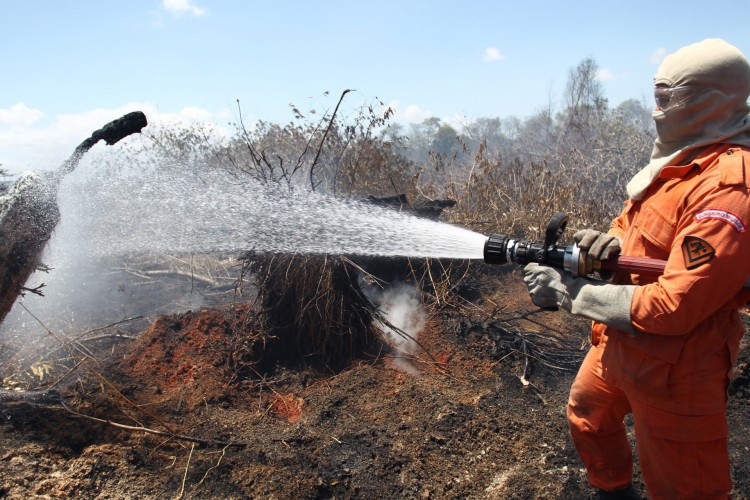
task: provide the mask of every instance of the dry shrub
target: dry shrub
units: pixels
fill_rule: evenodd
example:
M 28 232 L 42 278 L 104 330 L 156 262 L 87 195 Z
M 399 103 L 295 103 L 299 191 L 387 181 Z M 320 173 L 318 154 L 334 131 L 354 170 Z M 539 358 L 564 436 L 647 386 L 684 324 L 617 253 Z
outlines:
M 348 197 L 387 197 L 414 191 L 414 165 L 407 159 L 394 152 L 391 145 L 371 137 L 362 137 L 352 141 L 352 147 L 348 149 L 342 157 L 335 179 L 336 192 Z
M 457 201 L 457 209 L 451 213 L 451 221 L 483 233 L 502 233 L 532 241 L 541 240 L 548 222 L 556 212 L 567 212 L 570 216 L 568 231 L 563 237 L 563 243 L 577 229 L 591 227 L 606 230 L 621 205 L 621 192 L 602 184 L 594 185 L 589 177 L 560 165 L 551 165 L 545 162 L 537 163 L 526 163 L 517 158 L 506 163 L 499 157 L 489 157 L 481 145 L 469 172 L 468 178 L 462 182 L 455 181 L 448 185 L 448 196 Z

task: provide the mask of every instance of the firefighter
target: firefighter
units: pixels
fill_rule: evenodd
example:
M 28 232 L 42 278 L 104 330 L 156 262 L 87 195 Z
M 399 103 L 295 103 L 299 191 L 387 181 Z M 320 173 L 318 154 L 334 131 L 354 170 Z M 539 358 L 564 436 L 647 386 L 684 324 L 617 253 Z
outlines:
M 596 258 L 607 259 L 619 254 L 667 260 L 662 277 L 615 273 L 610 282 L 579 279 L 545 266 L 530 263 L 524 269 L 524 278 L 533 303 L 541 307 L 562 307 L 572 313 L 593 320 L 591 346 L 572 385 L 567 410 L 572 438 L 599 498 L 640 498 L 632 485 L 632 454 L 624 423 L 624 416 L 632 414 L 639 464 L 647 491 L 653 499 L 727 498 L 731 489 L 726 417 L 727 389 L 744 330 L 738 311 L 750 301 L 750 291 L 743 286 L 750 273 L 750 131 L 750 65 L 740 50 L 721 39 L 708 39 L 682 48 L 665 58 L 654 76 L 656 138 L 649 163 L 628 182 L 625 206 L 606 234 L 588 229 L 573 235 L 578 245 Z

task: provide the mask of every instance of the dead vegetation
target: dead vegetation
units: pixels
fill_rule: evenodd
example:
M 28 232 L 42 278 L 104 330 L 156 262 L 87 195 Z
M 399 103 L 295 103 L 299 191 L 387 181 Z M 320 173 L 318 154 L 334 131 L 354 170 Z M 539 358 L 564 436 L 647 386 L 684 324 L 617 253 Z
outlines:
M 53 346 L 44 351 L 3 340 L 0 361 L 6 389 L 61 390 L 64 418 L 75 416 L 81 423 L 73 439 L 53 450 L 71 467 L 37 461 L 65 479 L 48 482 L 38 477 L 0 482 L 0 496 L 25 491 L 43 495 L 106 495 L 128 490 L 128 483 L 137 484 L 137 496 L 247 496 L 311 498 L 391 497 L 584 498 L 588 491 L 563 426 L 564 389 L 580 361 L 587 341 L 586 322 L 531 310 L 514 269 L 463 261 L 365 258 L 359 256 L 246 253 L 238 256 L 133 255 L 115 270 L 130 277 L 123 287 L 133 300 L 153 299 L 140 291 L 173 277 L 217 299 L 211 308 L 161 316 L 135 335 L 115 324 L 56 334 Z M 391 113 L 368 104 L 354 118 L 339 115 L 343 92 L 333 111 L 314 114 L 294 108 L 295 121 L 285 126 L 260 122 L 249 131 L 240 120 L 235 137 L 220 142 L 200 128 L 148 130 L 141 146 L 159 162 L 161 158 L 220 169 L 292 190 L 314 190 L 328 195 L 363 198 L 477 230 L 538 239 L 553 212 L 570 212 L 572 227 L 603 227 L 618 208 L 626 170 L 613 159 L 629 154 L 632 170 L 649 149 L 648 130 L 639 130 L 635 119 L 623 120 L 595 95 L 585 92 L 558 116 L 545 112 L 503 135 L 503 143 L 454 136 L 458 149 L 443 148 L 422 156 L 401 154 L 401 144 L 417 144 L 419 137 L 379 134 Z M 406 282 L 425 314 L 416 347 L 400 350 L 384 330 L 411 341 L 409 333 L 393 323 L 368 291 L 392 288 Z M 15 406 L 3 414 L 11 433 L 61 419 Z M 37 452 L 30 444 L 0 457 L 0 470 L 15 478 Z M 416 368 L 413 376 L 389 369 L 401 358 Z M 604 151 L 606 141 L 622 137 L 616 150 Z M 55 433 L 47 426 L 39 441 Z M 81 477 L 73 466 L 89 471 Z
M 249 131 L 240 118 L 235 137 L 222 142 L 203 129 L 148 129 L 136 157 L 146 149 L 157 169 L 161 159 L 188 165 L 219 165 L 235 174 L 291 190 L 314 190 L 333 196 L 357 197 L 425 217 L 441 219 L 485 233 L 500 230 L 513 236 L 538 239 L 551 214 L 561 210 L 571 213 L 572 226 L 602 227 L 613 214 L 614 189 L 621 189 L 622 172 L 613 176 L 611 162 L 599 146 L 613 134 L 607 123 L 637 131 L 633 121 L 618 121 L 619 110 L 607 116 L 606 103 L 583 85 L 581 99 L 571 99 L 571 107 L 556 119 L 543 114 L 528 122 L 529 127 L 544 119 L 548 142 L 536 142 L 536 150 L 510 157 L 520 146 L 509 143 L 505 151 L 483 139 L 472 152 L 469 136 L 455 138 L 461 154 L 444 146 L 426 155 L 420 164 L 399 154 L 399 145 L 406 142 L 391 130 L 387 136 L 376 133 L 389 121 L 391 110 L 378 108 L 381 104 L 363 106 L 355 117 L 340 117 L 339 107 L 350 91 L 343 91 L 332 112 L 318 114 L 294 109 L 296 121 L 284 126 L 260 122 Z M 466 315 L 481 296 L 479 283 L 495 276 L 496 270 L 474 263 L 454 261 L 362 258 L 358 256 L 267 255 L 250 252 L 240 256 L 133 255 L 111 271 L 132 275 L 134 287 L 158 285 L 164 277 L 179 277 L 204 287 L 204 297 L 215 295 L 216 301 L 251 301 L 254 314 L 241 329 L 243 336 L 252 330 L 266 347 L 260 360 L 255 336 L 247 342 L 235 339 L 234 363 L 248 363 L 245 370 L 234 367 L 249 377 L 268 373 L 281 363 L 296 363 L 336 374 L 359 359 L 375 359 L 389 348 L 377 324 L 388 323 L 381 309 L 363 292 L 363 284 L 374 284 L 383 289 L 405 282 L 414 287 L 427 316 Z M 572 369 L 581 346 L 566 342 L 564 335 L 531 333 L 504 326 L 504 320 L 482 319 L 468 327 L 485 330 L 507 354 L 557 369 Z M 15 387 L 35 388 L 41 385 L 18 375 L 31 369 L 20 370 L 9 378 Z M 634 157 L 647 151 L 637 139 L 627 146 Z M 516 130 L 517 141 L 528 139 L 522 127 Z

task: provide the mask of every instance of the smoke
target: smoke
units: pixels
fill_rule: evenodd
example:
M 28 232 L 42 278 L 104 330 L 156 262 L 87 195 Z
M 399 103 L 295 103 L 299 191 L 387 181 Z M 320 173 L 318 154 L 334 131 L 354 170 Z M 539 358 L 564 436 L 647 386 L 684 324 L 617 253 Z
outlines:
M 419 298 L 419 291 L 415 285 L 401 282 L 386 288 L 381 288 L 374 285 L 362 285 L 361 287 L 369 300 L 379 308 L 386 323 L 376 319 L 375 324 L 383 333 L 386 340 L 393 349 L 394 357 L 393 364 L 395 368 L 410 374 L 416 374 L 420 372 L 409 360 L 410 356 L 415 353 L 418 346 L 417 341 L 418 336 L 426 324 L 426 314 Z

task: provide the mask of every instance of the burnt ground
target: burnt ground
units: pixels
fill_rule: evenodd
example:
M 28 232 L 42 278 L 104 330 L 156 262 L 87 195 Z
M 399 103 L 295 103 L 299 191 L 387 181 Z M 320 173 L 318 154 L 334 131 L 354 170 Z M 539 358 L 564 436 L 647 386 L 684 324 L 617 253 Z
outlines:
M 66 406 L 19 403 L 0 405 L 0 497 L 17 498 L 507 498 L 594 498 L 566 430 L 565 403 L 573 371 L 550 368 L 547 364 L 573 365 L 581 359 L 587 340 L 588 324 L 562 312 L 534 312 L 518 274 L 498 275 L 474 303 L 465 303 L 463 310 L 438 310 L 418 338 L 424 348 L 410 358 L 411 370 L 398 369 L 392 353 L 366 357 L 339 373 L 285 366 L 254 372 L 237 360 L 238 339 L 232 334 L 251 312 L 244 306 L 226 306 L 159 318 L 135 340 L 108 338 L 96 350 L 93 341 L 87 348 L 91 355 L 58 385 Z M 735 498 L 750 498 L 750 469 L 746 459 L 750 445 L 750 355 L 744 346 L 731 390 L 729 412 Z M 555 338 L 566 356 L 555 357 Z M 247 338 L 243 342 L 262 343 L 265 339 Z M 643 491 L 636 467 L 636 486 Z

